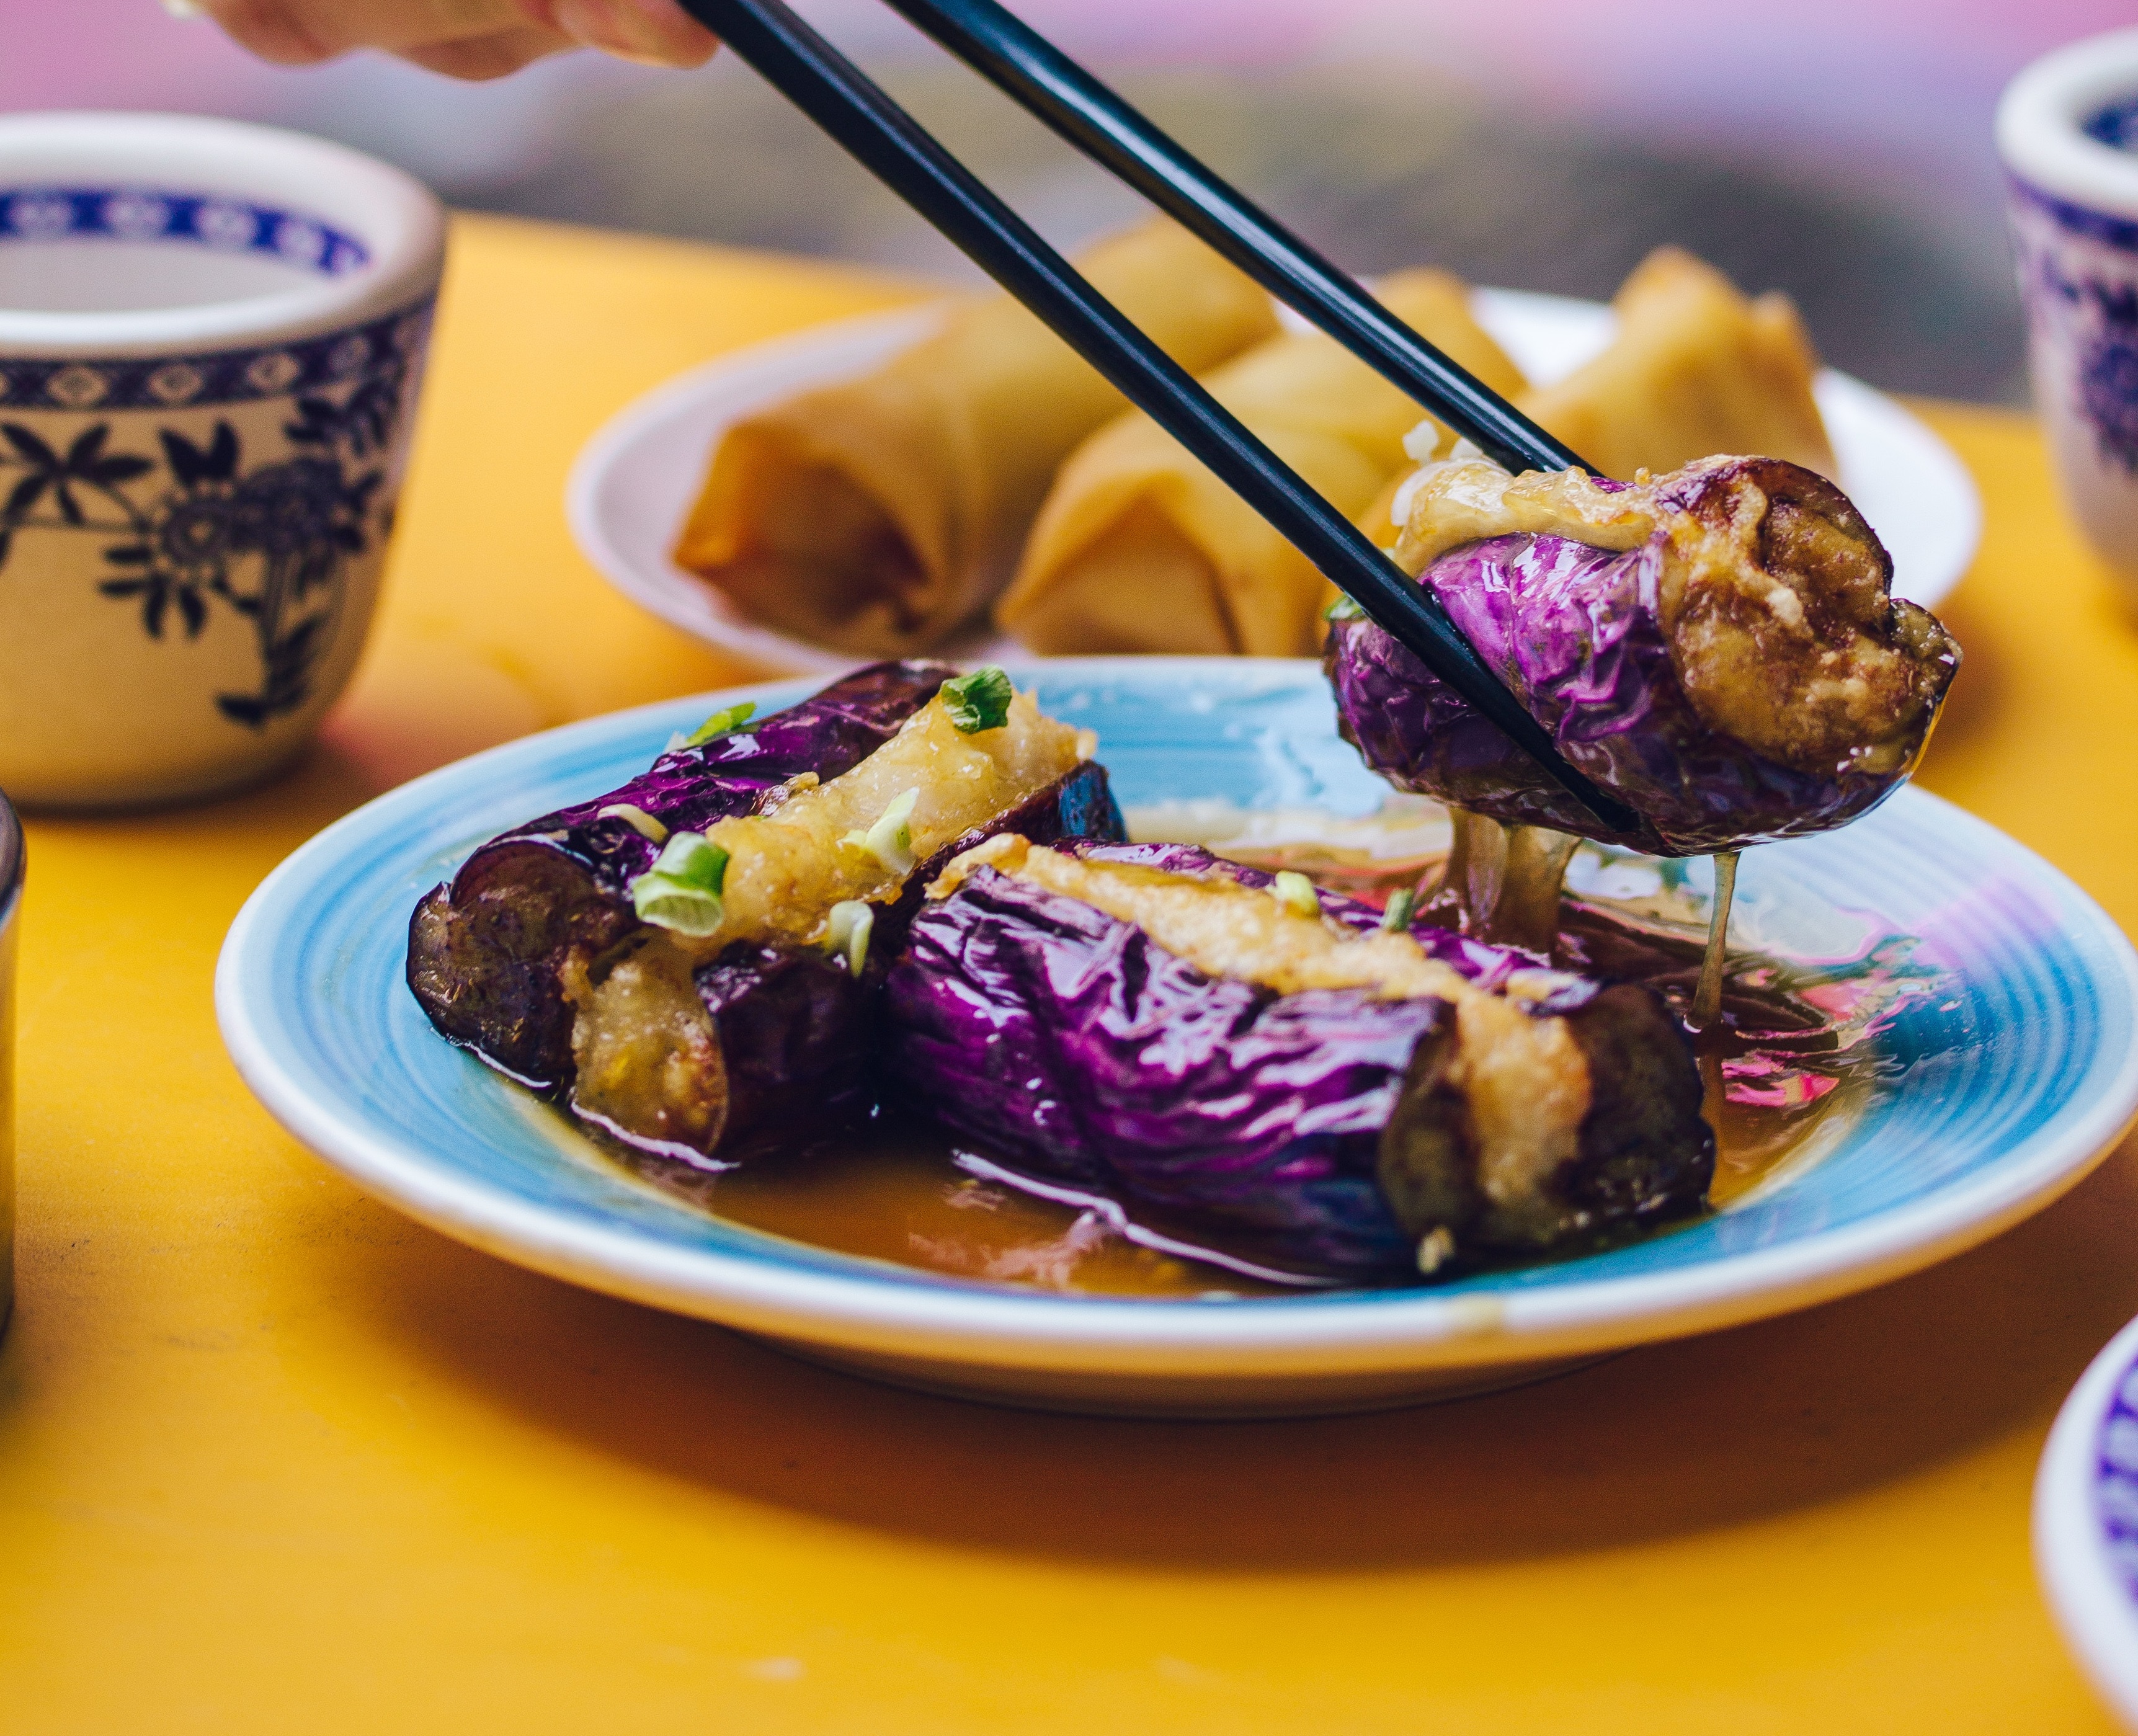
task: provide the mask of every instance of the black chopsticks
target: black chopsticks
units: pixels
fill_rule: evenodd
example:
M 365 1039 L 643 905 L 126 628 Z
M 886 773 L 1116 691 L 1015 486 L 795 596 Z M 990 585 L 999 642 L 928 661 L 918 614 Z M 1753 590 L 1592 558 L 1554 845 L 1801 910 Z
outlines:
M 1548 733 L 1530 717 L 1450 621 L 1430 592 L 1411 579 L 1096 291 L 1050 246 L 850 61 L 780 0 L 681 0 L 686 9 L 858 160 L 903 197 L 1271 523 L 1371 617 L 1524 749 L 1556 782 L 1614 831 L 1637 830 L 1637 818 L 1564 760 Z M 1444 358 L 1437 359 L 1480 397 L 1519 422 L 1519 413 Z M 1184 165 L 1190 160 L 1168 144 L 1165 149 Z
M 1050 42 L 993 0 L 886 0 L 888 5 L 993 82 L 1074 145 L 1118 175 L 1267 289 L 1511 471 L 1585 469 L 1599 475 L 1569 448 L 1389 312 L 1353 280 L 1208 168 Z

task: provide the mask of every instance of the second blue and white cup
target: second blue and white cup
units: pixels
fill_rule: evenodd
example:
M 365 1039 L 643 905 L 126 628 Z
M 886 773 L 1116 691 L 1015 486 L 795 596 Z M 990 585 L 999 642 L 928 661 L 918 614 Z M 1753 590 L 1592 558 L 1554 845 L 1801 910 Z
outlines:
M 2004 93 L 1997 115 L 1997 144 L 2007 173 L 2008 206 L 2026 316 L 2032 387 L 2067 503 L 2091 543 L 2138 605 L 2138 28 L 2087 39 L 2047 56 L 2021 72 Z

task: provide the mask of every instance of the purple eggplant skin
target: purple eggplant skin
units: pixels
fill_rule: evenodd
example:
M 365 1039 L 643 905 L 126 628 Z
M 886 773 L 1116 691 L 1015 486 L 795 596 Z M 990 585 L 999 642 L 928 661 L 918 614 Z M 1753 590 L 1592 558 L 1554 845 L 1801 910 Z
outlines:
M 1452 1027 L 1452 1011 L 1441 1001 L 1376 1001 L 1360 990 L 1315 991 L 1280 998 L 1246 983 L 1211 978 L 1154 944 L 1139 929 L 1080 903 L 982 867 L 953 896 L 922 911 L 890 977 L 886 1080 L 903 1103 L 1014 1171 L 1117 1199 L 1139 1214 L 1152 1212 L 1253 1263 L 1336 1282 L 1385 1283 L 1415 1272 L 1414 1246 L 1384 1197 L 1375 1175 L 1379 1142 L 1420 1046 L 1443 1043 Z
M 876 1105 L 873 1072 L 880 995 L 865 981 L 857 983 L 843 961 L 814 950 L 738 944 L 695 973 L 696 986 L 711 1020 L 722 1056 L 726 1101 L 725 1119 L 712 1144 L 722 1162 L 740 1162 L 760 1153 L 789 1149 L 861 1124 Z
M 891 963 L 904 948 L 910 924 L 925 905 L 926 888 L 958 857 L 998 834 L 1018 834 L 1037 844 L 1124 846 L 1127 836 L 1125 818 L 1112 792 L 1106 768 L 1096 762 L 1086 762 L 1018 806 L 965 832 L 920 863 L 908 876 L 898 900 L 877 909 L 871 938 L 871 955 L 879 970 Z
M 1376 1000 L 1359 990 L 1311 991 L 1282 997 L 1250 983 L 1209 978 L 1128 924 L 1078 901 L 981 867 L 950 897 L 924 909 L 889 978 L 886 1077 L 903 1102 L 1013 1172 L 1114 1198 L 1152 1228 L 1302 1279 L 1359 1285 L 1418 1281 L 1420 1242 L 1442 1231 L 1451 1249 L 1437 1276 L 1698 1210 L 1711 1180 L 1715 1155 L 1697 1068 L 1684 1032 L 1657 996 L 1636 985 L 1606 986 L 1560 974 L 1535 1012 L 1564 1018 L 1589 1067 L 1592 1095 L 1573 1162 L 1543 1183 L 1548 1212 L 1496 1207 L 1479 1186 L 1460 1100 L 1447 1080 L 1456 1038 L 1452 1008 L 1438 999 Z M 1481 987 L 1536 968 L 1530 957 L 1420 926 L 1413 936 Z M 1079 854 L 1266 885 L 1270 877 L 1185 845 L 1081 846 Z M 1324 891 L 1323 908 L 1335 920 L 1363 929 L 1379 921 L 1369 906 Z
M 770 793 L 798 775 L 813 773 L 825 783 L 850 769 L 886 743 L 960 671 L 951 665 L 924 659 L 871 665 L 842 678 L 803 700 L 695 748 L 682 747 L 663 753 L 647 772 L 613 792 L 529 822 L 486 845 L 476 856 L 525 841 L 549 847 L 579 862 L 603 893 L 626 899 L 630 882 L 651 867 L 661 848 L 620 817 L 602 817 L 603 809 L 628 804 L 651 816 L 669 831 L 702 831 L 720 820 L 756 812 Z
M 523 1081 L 544 1087 L 569 1075 L 571 1009 L 563 1002 L 558 973 L 565 956 L 598 957 L 643 926 L 625 897 L 589 897 L 576 863 L 561 851 L 517 848 L 477 854 L 455 881 L 427 894 L 412 916 L 408 969 L 412 989 L 442 1033 Z M 877 908 L 871 942 L 871 957 L 886 962 L 902 946 L 905 928 L 923 902 L 925 887 L 955 857 L 999 831 L 1015 831 L 1038 843 L 1125 839 L 1125 825 L 1102 765 L 1089 761 L 983 827 L 969 830 L 916 867 L 898 900 Z
M 1525 1005 L 1535 1016 L 1564 1017 L 1588 1065 L 1593 1098 L 1580 1134 L 1580 1162 L 1559 1184 L 1569 1213 L 1619 1226 L 1667 1219 L 1699 1209 L 1711 1183 L 1716 1153 L 1713 1131 L 1702 1116 L 1704 1091 L 1693 1044 L 1662 997 L 1643 985 L 1606 981 L 1550 967 L 1547 961 L 1520 948 L 1496 945 L 1442 928 L 1421 916 L 1407 930 L 1421 948 L 1486 992 L 1502 993 L 1518 973 L 1525 978 Z M 1459 1218 L 1469 1222 L 1473 1240 L 1490 1208 L 1476 1187 L 1471 1154 L 1439 1134 L 1430 1135 L 1416 1107 L 1441 1087 L 1418 1073 L 1406 1088 L 1403 1101 L 1412 1110 L 1384 1137 L 1379 1174 L 1384 1193 L 1418 1236 Z M 1268 887 L 1275 875 L 1191 846 L 1077 844 L 1076 853 L 1100 860 L 1135 861 L 1186 874 L 1222 873 L 1247 885 Z M 1384 913 L 1359 900 L 1318 887 L 1316 894 L 1327 918 L 1360 933 L 1380 927 Z M 1503 1252 L 1522 1246 L 1519 1232 L 1499 1236 Z
M 1432 562 L 1421 577 L 1458 627 L 1577 768 L 1638 812 L 1637 829 L 1611 831 L 1547 778 L 1514 744 L 1381 629 L 1360 618 L 1334 622 L 1323 659 L 1336 699 L 1340 731 L 1373 768 L 1398 786 L 1509 823 L 1544 826 L 1661 856 L 1706 854 L 1838 827 L 1867 813 L 1905 782 L 1918 761 L 1958 659 L 1948 640 L 1932 661 L 1929 707 L 1905 756 L 1877 770 L 1852 763 L 1811 769 L 1781 763 L 1730 738 L 1702 719 L 1683 687 L 1657 610 L 1671 534 L 1662 529 L 1639 546 L 1618 553 L 1552 534 L 1507 534 L 1456 548 Z M 1789 490 L 1859 542 L 1890 584 L 1891 559 L 1853 509 L 1828 483 L 1775 461 L 1716 461 L 1688 480 L 1682 507 L 1696 516 L 1738 475 L 1748 475 L 1773 495 Z
M 1525 1005 L 1535 1016 L 1564 1017 L 1588 1065 L 1593 1098 L 1580 1133 L 1580 1162 L 1558 1185 L 1569 1215 L 1621 1226 L 1668 1219 L 1699 1209 L 1711 1183 L 1716 1153 L 1712 1129 L 1702 1117 L 1704 1092 L 1693 1045 L 1662 997 L 1643 985 L 1604 981 L 1560 969 L 1522 948 L 1496 945 L 1447 929 L 1420 917 L 1408 929 L 1421 948 L 1486 992 L 1502 993 L 1518 973 L 1525 978 Z M 1385 1196 L 1418 1237 L 1456 1222 L 1467 1222 L 1473 1242 L 1481 1227 L 1493 1239 L 1489 1204 L 1476 1187 L 1472 1156 L 1444 1134 L 1447 1117 L 1418 1113 L 1442 1087 L 1419 1065 L 1403 1092 L 1403 1109 L 1383 1139 L 1379 1173 Z M 1136 862 L 1184 874 L 1222 873 L 1247 885 L 1268 887 L 1275 875 L 1215 856 L 1199 846 L 1174 844 L 1077 844 L 1076 853 L 1098 860 Z M 1360 933 L 1380 927 L 1384 913 L 1363 901 L 1319 888 L 1316 895 L 1327 918 Z M 1500 1226 L 1496 1243 L 1503 1253 L 1525 1245 L 1512 1226 Z
M 879 664 L 855 672 L 793 706 L 696 748 L 671 749 L 623 788 L 529 822 L 477 848 L 452 881 L 427 894 L 412 916 L 406 975 L 411 989 L 439 1031 L 512 1076 L 538 1087 L 554 1086 L 570 1076 L 572 1013 L 559 984 L 565 958 L 600 955 L 641 925 L 627 897 L 630 881 L 652 866 L 659 847 L 619 816 L 603 817 L 602 810 L 629 804 L 674 831 L 701 831 L 720 819 L 755 812 L 774 790 L 804 772 L 829 781 L 881 747 L 959 671 L 945 663 L 910 661 Z

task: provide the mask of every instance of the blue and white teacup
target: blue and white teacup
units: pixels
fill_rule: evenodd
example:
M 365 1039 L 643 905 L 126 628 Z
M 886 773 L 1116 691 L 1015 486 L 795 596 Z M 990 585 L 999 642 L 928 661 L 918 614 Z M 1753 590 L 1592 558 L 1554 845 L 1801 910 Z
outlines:
M 0 116 L 0 785 L 24 807 L 97 807 L 195 798 L 257 780 L 297 753 L 353 671 L 369 622 L 404 462 L 444 251 L 444 215 L 434 196 L 403 173 L 344 148 L 278 129 L 190 117 L 97 114 Z
M 2091 542 L 2138 601 L 2138 28 L 2091 38 L 2048 55 L 2022 71 L 2004 94 L 1997 116 L 1997 144 L 2008 173 L 2008 204 L 2027 319 L 2033 388 L 2067 501 Z

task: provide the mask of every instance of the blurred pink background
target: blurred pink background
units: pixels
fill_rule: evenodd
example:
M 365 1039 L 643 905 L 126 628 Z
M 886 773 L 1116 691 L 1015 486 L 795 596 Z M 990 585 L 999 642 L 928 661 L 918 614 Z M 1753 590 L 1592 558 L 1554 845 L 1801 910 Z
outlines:
M 1353 57 L 1414 62 L 1452 71 L 1506 98 L 1566 104 L 1610 119 L 1683 134 L 1757 139 L 1772 130 L 1841 144 L 1871 139 L 1934 162 L 1954 148 L 1979 156 L 1994 93 L 2018 67 L 2050 46 L 2133 22 L 2128 0 L 1799 0 L 1793 7 L 1716 5 L 1713 0 L 1529 0 L 1518 9 L 1400 0 L 1028 0 L 1017 9 L 1073 51 L 1110 66 L 1174 62 L 1254 66 Z M 583 56 L 474 95 L 429 76 L 359 57 L 329 68 L 292 72 L 255 63 L 202 22 L 171 20 L 150 0 L 75 0 L 17 14 L 0 58 L 0 109 L 78 106 L 172 109 L 298 121 L 313 113 L 336 128 L 409 126 L 408 147 L 443 173 L 484 162 L 502 141 L 453 141 L 456 116 L 502 123 L 523 139 L 539 133 L 539 110 L 557 90 L 608 78 L 662 76 L 591 66 Z M 916 41 L 901 22 L 866 0 L 835 0 L 801 8 L 845 45 L 876 57 L 915 52 Z
M 1792 7 L 1683 0 L 1530 0 L 1520 7 L 1380 0 L 1023 0 L 1023 16 L 1116 77 L 1188 140 L 1362 270 L 1425 257 L 1496 280 L 1600 295 L 1656 240 L 1691 243 L 1757 287 L 1790 288 L 1833 357 L 1884 383 L 1996 398 L 2018 391 L 2018 341 L 1988 129 L 1997 91 L 2018 67 L 2052 46 L 2131 22 L 2127 0 L 1797 0 Z M 337 137 L 404 163 L 462 203 L 954 270 L 944 250 L 820 145 L 740 67 L 667 75 L 576 55 L 489 85 L 463 86 L 371 55 L 297 71 L 254 63 L 204 21 L 171 19 L 153 0 L 78 0 L 16 11 L 0 53 L 0 108 L 144 107 L 260 118 Z M 1120 197 L 1023 128 L 871 0 L 825 0 L 803 9 L 890 80 L 947 139 L 1067 239 L 1123 214 Z

